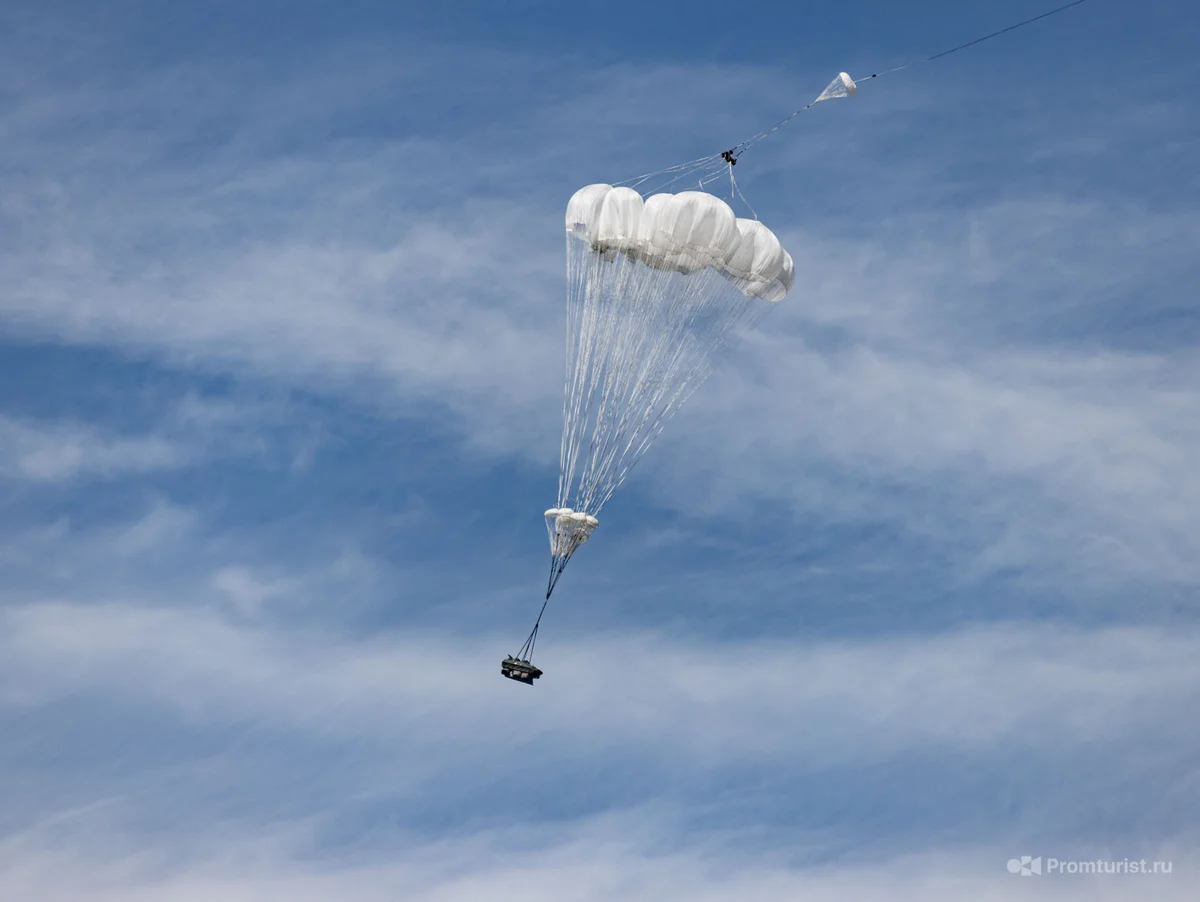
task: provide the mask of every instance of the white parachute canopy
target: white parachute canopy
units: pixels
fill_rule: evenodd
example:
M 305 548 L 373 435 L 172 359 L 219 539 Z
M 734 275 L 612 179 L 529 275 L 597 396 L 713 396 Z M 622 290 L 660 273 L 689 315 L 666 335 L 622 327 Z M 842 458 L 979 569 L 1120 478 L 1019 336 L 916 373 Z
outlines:
M 668 420 L 708 376 L 715 356 L 735 330 L 748 324 L 792 289 L 793 260 L 770 230 L 757 221 L 737 218 L 727 203 L 702 191 L 654 195 L 645 200 L 633 189 L 594 184 L 576 191 L 566 210 L 568 303 L 566 378 L 558 503 L 545 514 L 553 557 L 548 596 L 567 561 L 598 525 L 596 516 Z
M 815 104 L 826 100 L 842 98 L 853 96 L 857 90 L 857 86 L 853 79 L 845 72 L 841 72 L 813 102 Z

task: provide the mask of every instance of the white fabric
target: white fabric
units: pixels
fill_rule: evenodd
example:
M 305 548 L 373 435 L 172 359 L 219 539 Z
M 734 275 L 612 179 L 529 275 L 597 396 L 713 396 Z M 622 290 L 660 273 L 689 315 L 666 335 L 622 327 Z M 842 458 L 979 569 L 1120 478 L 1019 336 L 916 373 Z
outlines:
M 607 194 L 613 190 L 612 186 L 605 184 L 593 184 L 580 189 L 572 197 L 568 203 L 565 217 L 567 233 L 584 240 L 593 241 L 589 231 L 596 219 L 597 207 Z
M 785 259 L 784 266 L 779 276 L 779 288 L 782 293 L 777 297 L 767 297 L 764 299 L 775 301 L 781 300 L 791 291 L 794 286 L 794 261 L 790 254 L 786 250 L 784 251 Z
M 568 559 L 579 546 L 586 542 L 598 524 L 598 519 L 582 512 L 575 512 L 568 508 L 546 510 L 546 518 L 552 554 L 555 558 Z
M 786 264 L 790 266 L 790 257 L 782 247 L 775 235 L 758 221 L 739 218 L 735 221 L 741 237 L 740 245 L 723 267 L 723 271 L 738 288 L 747 295 L 773 301 L 780 300 L 787 292 L 779 293 L 780 278 Z
M 794 282 L 794 267 L 792 258 L 780 244 L 772 232 L 756 221 L 739 219 L 738 226 L 742 234 L 742 244 L 738 251 L 725 267 L 726 275 L 747 295 L 771 302 L 781 301 L 790 291 Z
M 592 246 L 599 251 L 611 250 L 633 252 L 637 250 L 638 233 L 644 201 L 637 192 L 629 188 L 619 187 L 606 192 L 595 205 L 589 235 Z
M 792 288 L 794 280 L 793 260 L 788 252 L 781 248 L 782 258 L 781 264 L 777 270 L 772 269 L 773 273 L 769 278 L 764 278 L 742 289 L 745 293 L 769 302 L 777 302 L 783 299 Z
M 857 88 L 855 82 L 847 73 L 841 72 L 813 102 L 815 104 L 830 99 L 844 98 L 855 95 Z
M 649 197 L 645 202 L 639 227 L 639 237 L 640 259 L 647 265 L 655 269 L 687 273 L 699 271 L 705 265 L 698 257 L 670 250 L 660 228 L 660 223 L 669 222 L 673 215 L 669 209 L 674 203 L 674 194 L 661 193 Z
M 720 265 L 736 250 L 740 240 L 734 213 L 727 204 L 712 195 L 698 191 L 687 191 L 671 196 L 654 210 L 655 215 L 641 232 L 644 237 L 649 233 L 649 246 L 644 246 L 642 251 L 667 256 L 676 255 L 692 264 L 696 270 L 708 265 Z
M 778 301 L 791 289 L 790 272 L 784 280 L 779 279 L 787 255 L 771 231 L 755 220 L 738 219 L 725 202 L 703 191 L 687 191 L 676 194 L 656 194 L 645 200 L 633 189 L 597 184 L 581 188 L 569 201 L 566 214 L 567 235 L 586 241 L 592 250 L 602 254 L 621 253 L 654 269 L 690 275 L 710 266 L 730 276 L 738 287 L 752 297 Z

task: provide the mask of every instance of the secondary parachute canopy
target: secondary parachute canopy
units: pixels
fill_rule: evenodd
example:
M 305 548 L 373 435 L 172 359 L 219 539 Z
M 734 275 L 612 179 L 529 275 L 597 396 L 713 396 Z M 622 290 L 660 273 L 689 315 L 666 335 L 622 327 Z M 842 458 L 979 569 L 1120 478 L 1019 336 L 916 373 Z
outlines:
M 566 377 L 558 504 L 545 513 L 552 555 L 548 597 L 568 560 L 599 524 L 596 516 L 665 424 L 709 374 L 714 357 L 734 331 L 760 316 L 768 302 L 780 301 L 793 287 L 793 260 L 770 230 L 755 220 L 739 219 L 725 202 L 701 190 L 654 195 L 644 200 L 635 190 L 594 183 L 575 192 L 566 209 L 568 308 Z

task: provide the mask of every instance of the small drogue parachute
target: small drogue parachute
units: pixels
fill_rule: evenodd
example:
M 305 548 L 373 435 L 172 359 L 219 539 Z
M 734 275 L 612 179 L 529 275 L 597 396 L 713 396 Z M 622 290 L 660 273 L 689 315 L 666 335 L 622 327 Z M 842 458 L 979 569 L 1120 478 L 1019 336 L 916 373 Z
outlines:
M 857 85 L 847 72 L 841 72 L 813 102 L 813 104 L 832 99 L 837 99 L 852 96 L 857 92 Z
M 793 287 L 793 260 L 770 229 L 755 220 L 738 218 L 726 202 L 704 191 L 656 194 L 645 199 L 634 189 L 594 183 L 578 190 L 567 204 L 567 355 L 558 503 L 545 513 L 552 558 L 547 598 L 569 559 L 598 527 L 597 515 L 670 418 L 709 374 L 714 358 L 734 331 L 757 319 L 768 304 L 781 300 Z

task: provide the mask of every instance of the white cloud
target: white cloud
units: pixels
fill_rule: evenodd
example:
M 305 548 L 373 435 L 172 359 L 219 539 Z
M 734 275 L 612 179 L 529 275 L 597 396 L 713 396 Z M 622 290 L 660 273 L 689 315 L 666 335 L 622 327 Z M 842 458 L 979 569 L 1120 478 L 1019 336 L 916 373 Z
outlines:
M 8 839 L 0 848 L 0 890 L 13 897 L 62 902 L 70 900 L 184 902 L 218 897 L 234 901 L 285 898 L 302 902 L 339 899 L 462 902 L 467 900 L 600 902 L 604 900 L 716 902 L 739 900 L 895 900 L 899 902 L 938 902 L 965 899 L 1126 900 L 1132 896 L 1182 902 L 1192 898 L 1190 880 L 1196 861 L 1181 842 L 1146 850 L 1147 860 L 1171 862 L 1172 874 L 1022 877 L 1008 873 L 1006 864 L 1023 846 L 972 847 L 820 863 L 807 862 L 809 848 L 749 852 L 736 845 L 736 837 L 690 837 L 665 846 L 653 840 L 671 828 L 649 811 L 632 811 L 587 822 L 560 825 L 550 837 L 539 828 L 497 829 L 433 843 L 416 835 L 388 837 L 395 846 L 368 848 L 354 855 L 312 857 L 306 853 L 304 831 L 238 834 L 177 849 L 159 842 L 134 847 L 128 838 L 109 832 L 105 840 L 81 840 L 69 830 L 49 830 Z
M 708 644 L 661 634 L 558 640 L 543 651 L 547 675 L 533 691 L 501 680 L 496 669 L 510 638 L 380 628 L 363 640 L 344 622 L 294 622 L 279 613 L 339 605 L 358 588 L 409 584 L 351 549 L 333 567 L 258 559 L 237 535 L 202 536 L 198 511 L 161 501 L 134 524 L 98 529 L 71 552 L 67 519 L 8 544 L 0 555 L 75 582 L 12 591 L 0 616 L 0 713 L 19 725 L 77 705 L 151 715 L 118 756 L 132 759 L 181 725 L 190 746 L 160 771 L 87 756 L 80 786 L 59 773 L 61 792 L 151 820 L 157 804 L 172 807 L 168 837 L 84 811 L 73 824 L 34 822 L 54 801 L 11 809 L 0 854 L 0 895 L 49 899 L 376 898 L 786 899 L 1126 898 L 1125 882 L 1019 882 L 1002 865 L 1026 846 L 818 866 L 678 840 L 693 831 L 620 810 L 600 826 L 532 823 L 443 843 L 386 836 L 383 865 L 349 853 L 347 862 L 249 817 L 222 843 L 201 835 L 211 787 L 276 812 L 263 770 L 239 756 L 250 736 L 282 735 L 289 751 L 272 768 L 314 749 L 353 750 L 353 765 L 314 764 L 303 775 L 315 784 L 335 770 L 366 796 L 454 784 L 468 795 L 536 760 L 549 773 L 588 774 L 597 761 L 635 760 L 668 782 L 739 772 L 757 766 L 809 775 L 900 760 L 1104 759 L 1104 798 L 1070 772 L 1029 817 L 1067 830 L 1097 812 L 1165 822 L 1170 801 L 1140 797 L 1147 769 L 1160 765 L 1185 794 L 1194 783 L 1194 725 L 1200 640 L 1192 628 L 985 626 L 929 636 Z M 624 68 L 572 82 L 566 100 L 451 134 L 334 141 L 276 156 L 294 130 L 321 128 L 350 95 L 396 106 L 397 84 L 413 94 L 436 82 L 417 58 L 392 71 L 395 53 L 240 96 L 233 78 L 186 107 L 177 98 L 214 74 L 183 69 L 130 86 L 61 90 L 36 81 L 4 118 L 2 219 L 16 237 L 0 253 L 0 319 L 10 337 L 113 347 L 164 364 L 414 409 L 425 403 L 477 448 L 553 463 L 561 381 L 560 205 L 569 185 L 609 173 L 617 158 L 666 162 L 665 153 L 762 118 L 751 103 L 768 74 L 756 69 Z M 854 194 L 855 215 L 821 218 L 793 179 L 795 207 L 778 221 L 802 271 L 796 296 L 766 324 L 752 359 L 724 372 L 649 458 L 641 484 L 689 513 L 726 513 L 774 499 L 783 522 L 884 521 L 954 550 L 983 574 L 1008 565 L 1068 572 L 1072 591 L 1124 577 L 1195 584 L 1200 543 L 1191 515 L 1200 502 L 1197 369 L 1185 356 L 1147 341 L 1135 348 L 1096 325 L 1113 304 L 1162 314 L 1179 300 L 1161 281 L 1187 285 L 1198 221 L 1108 196 L 1081 204 L 1049 191 L 996 203 L 976 184 L 953 209 L 923 142 L 917 155 L 896 158 L 886 178 L 909 182 L 894 197 Z M 179 467 L 223 453 L 254 453 L 291 410 L 187 396 L 148 433 L 127 434 L 92 424 L 0 419 L 0 474 L 43 482 Z M 832 176 L 829 135 L 801 144 L 809 172 Z M 191 767 L 192 741 L 220 757 L 224 784 Z M 213 133 L 209 154 L 176 166 L 171 153 Z M 1189 898 L 1180 877 L 1162 885 L 1163 898 Z M 926 196 L 926 205 L 896 216 L 897 199 Z M 155 563 L 170 579 L 123 578 Z M 693 109 L 715 110 L 720 120 L 697 125 Z M 295 803 L 322 804 L 313 785 Z M 650 104 L 625 102 L 634 84 Z
M 108 548 L 116 555 L 123 557 L 134 557 L 146 554 L 165 547 L 176 548 L 181 539 L 185 539 L 195 523 L 195 514 L 186 509 L 160 501 L 133 524 L 116 532 L 107 543 Z
M 503 680 L 496 674 L 504 640 L 405 634 L 359 641 L 314 631 L 280 631 L 279 627 L 236 625 L 207 610 L 150 609 L 120 602 L 73 604 L 47 602 L 7 608 L 2 615 L 4 684 L 26 686 L 22 704 L 45 704 L 87 690 L 164 707 L 212 725 L 249 722 L 290 730 L 320 722 L 322 734 L 394 742 L 401 737 L 412 752 L 432 745 L 457 755 L 478 756 L 457 743 L 481 732 L 500 737 L 507 722 L 537 720 L 533 734 L 571 745 L 577 753 L 622 742 L 628 754 L 662 748 L 686 749 L 680 761 L 780 760 L 803 754 L 808 761 L 881 761 L 906 749 L 989 750 L 1001 745 L 1036 748 L 1115 739 L 1142 725 L 1162 722 L 1200 687 L 1200 637 L 1129 628 L 1086 631 L 1040 627 L 975 629 L 942 636 L 845 642 L 685 644 L 654 636 L 555 643 L 542 659 L 548 675 L 532 692 Z
M 253 614 L 259 612 L 269 601 L 296 593 L 300 586 L 297 580 L 284 577 L 273 577 L 258 573 L 254 569 L 241 566 L 227 566 L 220 569 L 215 573 L 212 580 L 213 586 L 229 597 L 234 606 L 244 614 Z
M 166 438 L 152 435 L 130 436 L 114 434 L 82 424 L 67 422 L 37 422 L 0 415 L 0 475 L 42 482 L 60 482 L 83 476 L 110 477 L 125 474 L 177 468 L 187 464 L 190 455 L 186 448 Z
M 158 497 L 133 522 L 78 526 L 74 514 L 5 541 L 0 560 L 37 578 L 9 578 L 0 615 L 0 698 L 6 770 L 0 896 L 22 899 L 517 899 L 793 899 L 1128 898 L 1126 881 L 1022 881 L 1003 869 L 1032 833 L 1122 822 L 1131 833 L 1170 834 L 1193 787 L 1200 640 L 1192 626 L 983 625 L 932 635 L 706 643 L 666 633 L 558 638 L 542 650 L 547 676 L 532 690 L 501 680 L 497 660 L 511 645 L 470 622 L 417 633 L 406 621 L 423 575 L 347 549 L 333 564 L 264 555 L 250 529 L 205 534 L 207 511 Z M 544 86 L 548 64 L 483 51 L 351 47 L 265 80 L 181 64 L 146 76 L 70 79 L 37 68 L 28 46 L 0 56 L 18 96 L 1 111 L 0 323 L 9 339 L 102 346 L 170 368 L 234 375 L 267 398 L 294 386 L 426 415 L 482 451 L 553 464 L 561 388 L 561 204 L 574 184 L 646 170 L 753 130 L 806 85 L 758 67 L 625 66 L 596 74 L 555 69 L 555 96 L 513 113 L 515 70 Z M 898 105 L 841 106 L 752 163 L 800 271 L 797 294 L 766 323 L 753 351 L 708 387 L 647 460 L 638 484 L 689 514 L 728 515 L 765 502 L 781 524 L 888 523 L 958 556 L 946 583 L 1016 566 L 1052 573 L 1072 593 L 1140 578 L 1157 588 L 1200 582 L 1200 481 L 1200 377 L 1186 341 L 1158 321 L 1189 305 L 1199 224 L 1193 213 L 1156 210 L 1116 179 L 1085 201 L 1027 181 L 1018 193 L 952 169 L 946 134 L 909 121 L 933 108 L 957 116 L 953 84 L 938 95 L 898 91 Z M 686 820 L 748 769 L 819 779 L 836 769 L 904 768 L 911 761 L 979 766 L 980 781 L 1049 780 L 1036 764 L 1051 760 L 1059 783 L 1023 806 L 1011 843 L 961 851 L 910 820 L 879 842 L 919 851 L 822 862 L 829 836 L 804 836 L 805 848 L 762 851 L 763 823 L 714 838 Z M 263 452 L 277 428 L 308 435 L 289 462 L 302 469 L 328 436 L 283 402 L 170 397 L 149 428 L 0 416 L 0 476 L 35 485 L 143 474 Z M 457 824 L 443 841 L 356 823 L 350 851 L 314 834 L 362 796 L 387 799 L 403 823 L 406 799 L 435 785 L 469 813 L 493 783 L 531 768 L 543 775 L 584 783 L 613 761 L 636 763 L 683 812 L 678 821 L 600 800 L 601 820 L 548 822 L 525 810 L 496 832 Z M 1074 167 L 1149 129 L 1156 152 L 1180 141 L 1181 106 L 1133 119 L 1104 96 L 1104 123 L 1067 121 L 1014 152 L 1043 166 Z M 468 116 L 446 116 L 435 93 L 448 66 L 474 67 L 479 93 Z M 952 830 L 969 830 L 966 801 L 923 783 L 896 789 L 907 807 L 937 802 Z M 398 604 L 366 627 L 353 616 L 386 594 Z M 1166 899 L 1191 898 L 1184 874 L 1154 888 Z M 287 748 L 262 762 L 246 750 L 266 736 Z M 98 52 L 81 34 L 46 59 Z M 294 762 L 301 776 L 283 792 L 269 778 Z M 403 114 L 422 120 L 423 135 L 393 135 Z M 921 127 L 915 152 L 886 141 Z M 352 113 L 378 127 L 336 132 Z M 213 815 L 232 798 L 247 800 L 234 818 Z M 1183 854 L 1152 841 L 1144 849 L 1182 862 Z M 840 186 L 836 204 L 823 199 L 817 181 Z M 345 780 L 334 804 L 321 782 Z
M 166 89 L 142 84 L 104 121 L 83 114 L 113 99 L 43 96 L 39 107 L 12 112 L 11 129 L 36 143 L 70 123 L 82 123 L 106 151 L 88 156 L 96 177 L 63 188 L 59 176 L 78 154 L 53 148 L 8 203 L 31 239 L 0 262 L 3 315 L 12 331 L 159 355 L 174 364 L 241 373 L 415 410 L 430 402 L 451 415 L 440 420 L 487 455 L 512 453 L 551 467 L 557 443 L 562 335 L 558 182 L 535 173 L 563 171 L 550 135 L 594 135 L 597 121 L 635 135 L 626 158 L 675 129 L 675 142 L 704 128 L 674 121 L 686 98 L 711 98 L 744 95 L 773 74 L 754 69 L 620 68 L 579 82 L 569 99 L 520 110 L 508 125 L 482 119 L 456 136 L 361 140 L 308 148 L 283 160 L 265 150 L 274 131 L 329 115 L 355 73 L 369 85 L 416 85 L 430 60 L 420 55 L 392 74 L 375 56 L 359 71 L 343 57 L 324 83 L 306 84 L 304 109 L 251 93 L 234 117 L 237 140 L 184 169 L 156 162 L 154 152 L 223 107 L 237 92 L 221 81 L 208 109 L 180 112 Z M 967 542 L 953 552 L 982 575 L 1009 566 L 1082 582 L 1131 579 L 1195 584 L 1200 537 L 1188 521 L 1200 491 L 1188 462 L 1200 452 L 1200 376 L 1183 355 L 1125 346 L 1096 326 L 1122 306 L 1160 314 L 1179 302 L 1167 283 L 1185 279 L 1199 227 L 1193 215 L 1154 211 L 1112 192 L 1085 201 L 1049 194 L 993 200 L 983 189 L 959 208 L 932 190 L 925 205 L 897 213 L 884 197 L 864 197 L 856 214 L 818 220 L 801 200 L 775 224 L 798 259 L 798 289 L 763 329 L 781 339 L 758 343 L 761 366 L 750 383 L 733 367 L 698 396 L 641 468 L 692 512 L 730 510 L 733 500 L 770 497 L 793 513 L 891 523 L 941 545 Z M 907 184 L 936 186 L 940 174 L 921 156 L 893 161 Z M 20 458 L 29 473 L 70 472 L 73 457 L 46 453 Z M 526 161 L 477 148 L 520 133 Z M 815 143 L 798 145 L 807 171 L 818 165 L 830 138 L 819 129 Z M 654 93 L 645 107 L 620 101 L 616 85 L 636 82 Z M 923 496 L 921 514 L 894 497 L 896 485 Z M 168 453 L 150 444 L 123 449 L 130 461 Z M 572 173 L 614 164 L 578 159 Z M 293 457 L 298 468 L 312 460 L 308 444 Z M 190 84 L 201 76 L 182 69 L 173 76 Z M 135 110 L 149 115 L 153 130 L 130 117 Z M 149 236 L 159 236 L 152 255 L 140 249 Z
M 1182 275 L 1191 259 L 1180 250 L 1193 241 L 1197 223 L 1191 218 L 1128 215 L 1090 205 L 981 210 L 974 255 L 964 252 L 951 217 L 922 217 L 921 237 L 853 245 L 808 232 L 791 233 L 813 287 L 765 322 L 755 348 L 722 372 L 664 438 L 645 484 L 661 483 L 668 503 L 716 514 L 766 502 L 796 506 L 805 521 L 885 522 L 949 549 L 980 575 L 1011 566 L 1071 581 L 1079 593 L 1127 579 L 1193 585 L 1200 579 L 1200 533 L 1191 514 L 1200 502 L 1200 479 L 1191 463 L 1200 453 L 1200 372 L 1189 354 L 1080 342 L 1053 324 L 1057 316 L 1098 328 L 1085 309 L 1103 286 Z M 1169 292 L 1138 305 L 1166 307 L 1179 299 Z M 1045 302 L 1024 299 L 1028 287 L 1044 292 Z
M 117 429 L 103 422 L 77 418 L 43 418 L 11 416 L 0 411 L 0 479 L 48 484 L 111 479 L 190 468 L 219 459 L 265 457 L 287 438 L 296 438 L 311 456 L 324 438 L 296 414 L 295 404 L 250 397 L 209 398 L 194 393 L 158 398 L 148 412 L 146 399 L 129 400 L 122 414 L 138 414 L 153 421 L 135 428 Z

